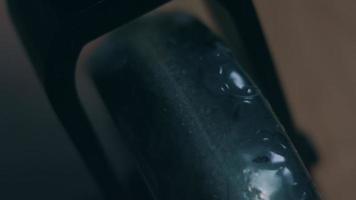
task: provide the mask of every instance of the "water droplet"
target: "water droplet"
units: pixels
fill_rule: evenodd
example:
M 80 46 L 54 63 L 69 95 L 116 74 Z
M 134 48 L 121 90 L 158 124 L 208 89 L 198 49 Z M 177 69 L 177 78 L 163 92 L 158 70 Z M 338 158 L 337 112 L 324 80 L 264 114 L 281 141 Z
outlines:
M 250 100 L 243 100 L 243 103 L 248 104 L 252 104 L 252 101 Z
M 282 170 L 282 174 L 287 182 L 291 185 L 293 185 L 295 181 L 294 180 L 293 174 L 292 173 L 288 168 L 284 167 Z
M 243 174 L 247 174 L 251 171 L 250 170 L 246 168 L 244 169 L 243 170 Z
M 244 87 L 240 89 L 242 90 L 235 94 L 239 97 L 243 98 L 247 100 L 251 100 L 257 96 L 258 96 L 259 92 L 259 91 L 256 87 L 252 86 L 244 86 Z
M 219 74 L 222 75 L 223 73 L 223 67 L 221 65 L 219 69 Z
M 251 85 L 248 80 L 243 73 L 236 69 L 235 64 L 225 64 L 217 67 L 211 66 L 206 67 L 202 69 L 204 73 L 204 78 L 203 80 L 208 89 L 213 92 L 220 95 L 224 95 L 234 97 L 240 100 L 245 103 L 251 103 L 254 98 L 259 95 L 259 90 L 255 86 Z
M 270 152 L 271 162 L 272 163 L 282 163 L 286 161 L 285 157 L 281 155 L 274 152 Z

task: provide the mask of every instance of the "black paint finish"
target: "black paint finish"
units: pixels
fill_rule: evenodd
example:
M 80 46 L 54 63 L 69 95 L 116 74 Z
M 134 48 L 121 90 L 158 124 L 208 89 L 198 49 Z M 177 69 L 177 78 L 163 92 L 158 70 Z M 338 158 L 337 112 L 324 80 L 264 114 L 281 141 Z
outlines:
M 75 64 L 82 46 L 89 41 L 156 7 L 166 1 L 126 1 L 108 0 L 50 1 L 40 0 L 34 1 L 8 0 L 9 8 L 17 29 L 24 43 L 51 103 L 55 111 L 103 192 L 108 199 L 147 199 L 151 198 L 162 199 L 228 199 L 232 198 L 243 199 L 316 199 L 308 178 L 278 123 L 261 96 L 260 92 L 245 76 L 239 69 L 227 49 L 200 25 L 190 25 L 191 18 L 182 17 L 178 20 L 149 23 L 127 33 L 119 35 L 121 39 L 112 40 L 97 50 L 102 60 L 97 63 L 100 69 L 96 75 L 96 80 L 106 102 L 123 133 L 126 133 L 127 143 L 131 145 L 139 163 L 140 170 L 124 183 L 115 175 L 115 169 L 108 161 L 108 156 L 99 141 L 81 105 L 75 86 Z M 249 54 L 253 55 L 254 46 L 266 48 L 252 59 L 258 61 L 254 65 L 259 76 L 257 81 L 267 83 L 262 85 L 273 103 L 283 101 L 281 93 L 269 89 L 279 84 L 273 80 L 271 85 L 258 67 L 259 58 L 270 59 L 266 46 L 261 39 L 261 34 L 251 2 L 236 6 L 232 1 L 224 0 L 226 7 L 235 18 L 236 24 L 245 33 Z M 278 114 L 289 116 L 284 103 Z M 267 68 L 268 77 L 274 77 L 273 68 Z M 270 184 L 259 185 L 261 177 Z M 273 189 L 266 187 L 272 183 L 276 183 Z M 168 27 L 167 31 L 161 29 L 163 24 Z M 258 34 L 248 37 L 249 33 Z M 119 65 L 119 69 L 111 68 Z M 144 184 L 141 175 L 145 177 Z M 281 189 L 280 185 L 287 185 Z M 274 141 L 280 141 L 279 145 Z
M 174 16 L 161 16 L 143 20 L 110 34 L 104 42 L 96 49 L 88 63 L 93 71 L 93 78 L 102 97 L 126 142 L 137 159 L 138 168 L 153 198 L 159 200 L 191 199 L 242 200 L 310 200 L 319 199 L 307 173 L 287 135 L 258 88 L 246 75 L 236 59 L 229 50 L 207 29 L 198 22 L 187 16 L 178 15 Z

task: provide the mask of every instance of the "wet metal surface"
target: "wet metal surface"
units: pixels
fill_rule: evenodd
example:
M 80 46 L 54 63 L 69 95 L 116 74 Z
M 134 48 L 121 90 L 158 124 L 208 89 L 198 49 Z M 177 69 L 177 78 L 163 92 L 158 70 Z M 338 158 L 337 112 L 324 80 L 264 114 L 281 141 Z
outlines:
M 97 49 L 89 62 L 93 70 L 93 78 L 120 131 L 136 156 L 139 170 L 148 188 L 153 199 L 164 200 L 186 199 L 247 200 L 310 200 L 319 198 L 296 152 L 287 137 L 282 125 L 278 122 L 269 105 L 257 87 L 246 75 L 236 59 L 232 56 L 231 52 L 204 27 L 189 17 L 179 15 L 174 17 L 170 16 L 150 19 L 143 22 L 137 22 L 121 30 L 111 33 Z

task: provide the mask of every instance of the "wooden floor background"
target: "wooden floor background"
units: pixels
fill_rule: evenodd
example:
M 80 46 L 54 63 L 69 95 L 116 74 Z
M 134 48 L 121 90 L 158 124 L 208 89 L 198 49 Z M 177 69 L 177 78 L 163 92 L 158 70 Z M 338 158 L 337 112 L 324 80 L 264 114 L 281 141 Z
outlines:
M 254 0 L 279 73 L 296 121 L 299 127 L 308 134 L 316 146 L 320 157 L 319 163 L 313 172 L 318 186 L 326 200 L 345 200 L 356 199 L 354 190 L 356 183 L 356 73 L 356 0 Z M 44 103 L 44 95 L 38 83 L 10 22 L 3 0 L 0 0 L 0 92 L 2 101 L 0 105 L 0 111 L 14 112 L 10 118 L 12 125 L 2 124 L 2 130 L 15 131 L 26 130 L 17 128 L 22 126 L 26 116 L 32 118 L 32 125 L 27 125 L 26 131 L 36 133 L 44 125 L 38 120 L 47 120 L 47 130 L 58 130 L 56 141 L 69 139 L 59 136 L 63 131 L 51 112 L 48 103 Z M 10 166 L 20 162 L 24 155 L 22 151 L 18 151 L 17 157 L 5 159 L 1 156 L 2 164 Z M 3 102 L 17 103 L 22 110 L 38 112 L 34 114 L 20 115 L 19 108 L 14 110 Z M 33 170 L 38 173 L 36 166 L 41 166 L 54 156 L 50 156 L 46 160 L 32 159 Z M 72 156 L 77 154 L 70 150 L 66 150 L 69 157 L 63 157 L 62 163 L 70 157 L 71 163 L 80 162 Z M 28 140 L 21 143 L 31 150 L 36 145 L 36 141 Z M 17 144 L 15 138 L 12 143 L 1 138 L 1 146 L 12 144 L 13 149 Z M 49 153 L 52 146 L 42 150 L 36 151 Z M 93 186 L 91 182 L 90 186 L 81 188 L 84 192 Z M 38 141 L 51 140 L 47 135 Z M 75 175 L 81 168 L 71 169 Z M 18 133 L 17 137 L 22 137 L 23 133 Z M 48 190 L 56 191 L 55 187 Z M 88 182 L 92 181 L 85 176 Z M 31 184 L 31 179 L 26 181 Z M 58 149 L 62 147 L 58 143 Z M 66 169 L 67 163 L 62 170 Z M 12 176 L 8 175 L 10 181 Z M 0 112 L 0 117 L 4 115 Z M 27 154 L 27 150 L 22 150 Z M 45 181 L 41 184 L 46 185 Z

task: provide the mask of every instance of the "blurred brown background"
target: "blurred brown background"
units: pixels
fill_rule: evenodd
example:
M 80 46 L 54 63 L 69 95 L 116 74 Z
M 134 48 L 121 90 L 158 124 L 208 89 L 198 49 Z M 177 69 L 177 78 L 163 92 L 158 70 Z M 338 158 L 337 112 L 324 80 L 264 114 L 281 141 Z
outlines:
M 356 121 L 356 62 L 355 58 L 356 52 L 356 1 L 348 0 L 301 0 L 295 1 L 287 0 L 276 0 L 272 1 L 255 1 L 272 52 L 295 119 L 298 124 L 311 138 L 319 151 L 320 157 L 319 166 L 313 171 L 320 189 L 326 199 L 340 200 L 355 199 L 354 192 L 356 184 L 356 131 L 354 126 Z
M 295 119 L 300 128 L 308 134 L 319 152 L 320 160 L 313 173 L 319 188 L 325 199 L 338 200 L 353 199 L 356 182 L 356 132 L 354 126 L 356 119 L 356 59 L 356 20 L 356 0 L 276 0 L 270 1 L 254 0 L 267 38 Z M 0 197 L 10 195 L 15 199 L 20 191 L 30 197 L 41 199 L 100 199 L 93 182 L 86 171 L 79 157 L 56 118 L 47 101 L 9 19 L 4 0 L 0 0 L 0 190 Z M 205 6 L 199 1 L 186 0 L 179 3 L 199 12 L 202 18 L 210 19 Z

